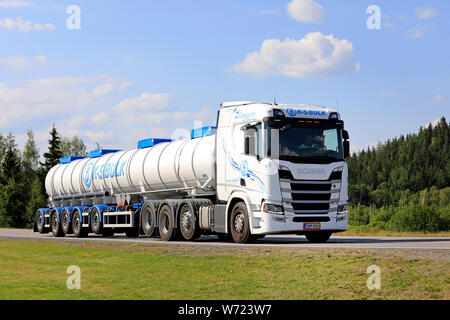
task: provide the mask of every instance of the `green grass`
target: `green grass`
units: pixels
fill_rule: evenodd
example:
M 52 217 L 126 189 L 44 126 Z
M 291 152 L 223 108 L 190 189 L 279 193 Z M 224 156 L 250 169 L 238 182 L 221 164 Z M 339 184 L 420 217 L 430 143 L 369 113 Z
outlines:
M 185 246 L 151 246 L 140 244 L 128 244 L 59 242 L 20 240 L 0 240 L 0 299 L 450 299 L 450 264 L 444 252 L 444 258 L 413 258 L 399 253 L 364 250 L 323 249 L 301 249 L 205 248 Z M 382 290 L 367 290 L 366 283 L 368 276 L 365 269 L 373 263 L 381 267 Z M 66 268 L 70 265 L 78 265 L 81 269 L 81 290 L 70 290 L 66 288 Z
M 423 232 L 410 232 L 388 231 L 380 229 L 374 228 L 369 228 L 366 226 L 353 226 L 349 225 L 348 231 L 337 233 L 334 235 L 343 236 L 385 236 L 408 237 L 450 237 L 450 231 L 433 232 L 433 233 L 427 232 L 429 233 Z

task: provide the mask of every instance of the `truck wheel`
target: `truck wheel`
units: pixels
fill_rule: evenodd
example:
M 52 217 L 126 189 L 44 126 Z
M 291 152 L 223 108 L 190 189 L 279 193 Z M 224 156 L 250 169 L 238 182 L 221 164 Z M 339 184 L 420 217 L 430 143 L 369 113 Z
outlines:
M 198 238 L 200 234 L 200 228 L 198 224 L 198 220 L 196 216 L 193 207 L 189 203 L 185 203 L 182 207 L 179 213 L 179 229 L 183 238 L 188 241 L 194 240 Z
M 328 241 L 332 233 L 330 232 L 321 231 L 317 231 L 315 232 L 309 232 L 305 233 L 305 235 L 309 242 L 316 243 L 324 243 Z
M 161 240 L 166 241 L 170 241 L 174 239 L 175 232 L 174 231 L 174 222 L 173 213 L 171 207 L 167 205 L 163 205 L 159 211 L 158 227 L 161 238 Z
M 63 209 L 62 213 L 61 214 L 61 219 L 62 231 L 66 234 L 64 235 L 73 233 L 70 218 L 70 214 L 68 209 Z
M 64 235 L 63 231 L 62 230 L 61 222 L 59 221 L 58 220 L 58 216 L 56 212 L 51 215 L 51 227 L 52 233 L 54 237 L 63 237 Z
M 36 214 L 36 227 L 38 232 L 42 234 L 47 233 L 49 233 L 48 232 L 45 227 L 44 217 L 43 212 L 42 214 L 40 210 L 38 210 Z
M 250 236 L 249 220 L 248 215 L 247 209 L 245 203 L 239 201 L 234 207 L 231 214 L 230 223 L 230 228 L 233 239 L 236 243 L 245 243 L 249 240 Z
M 87 229 L 86 228 L 82 228 L 82 216 L 81 214 L 78 210 L 74 212 L 72 218 L 72 227 L 74 236 L 78 238 L 85 237 L 88 235 Z
M 150 202 L 145 202 L 142 207 L 141 212 L 142 212 L 141 217 L 141 223 L 143 231 L 145 235 L 150 237 L 154 235 L 155 235 L 155 230 L 157 221 L 156 220 L 156 215 L 154 207 L 152 203 Z
M 91 229 L 93 233 L 98 234 L 102 234 L 103 230 L 102 222 L 100 220 L 100 213 L 98 208 L 94 207 L 91 212 Z

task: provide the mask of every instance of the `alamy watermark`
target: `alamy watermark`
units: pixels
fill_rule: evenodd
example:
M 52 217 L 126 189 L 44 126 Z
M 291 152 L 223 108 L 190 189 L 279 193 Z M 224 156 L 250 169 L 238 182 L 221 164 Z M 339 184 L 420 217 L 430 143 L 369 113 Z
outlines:
M 381 289 L 381 270 L 379 266 L 375 265 L 372 265 L 367 268 L 366 273 L 370 275 L 367 280 L 367 288 L 370 290 L 378 289 L 377 290 Z
M 77 290 L 81 289 L 81 270 L 79 266 L 74 265 L 70 265 L 67 269 L 65 273 L 70 274 L 66 281 L 67 288 L 70 290 L 77 289 Z
M 77 5 L 71 5 L 67 7 L 66 12 L 66 13 L 70 15 L 67 19 L 66 22 L 67 29 L 72 30 L 80 30 L 81 28 L 81 10 L 79 6 Z
M 371 15 L 367 18 L 366 24 L 368 29 L 371 30 L 377 30 L 381 29 L 381 9 L 379 6 L 375 5 L 371 5 L 366 9 L 366 13 Z

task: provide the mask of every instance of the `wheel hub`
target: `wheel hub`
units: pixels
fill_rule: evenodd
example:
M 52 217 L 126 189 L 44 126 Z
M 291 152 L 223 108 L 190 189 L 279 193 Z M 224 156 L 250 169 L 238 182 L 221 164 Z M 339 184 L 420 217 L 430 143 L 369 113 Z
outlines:
M 185 211 L 182 217 L 181 224 L 184 229 L 189 230 L 191 226 L 192 222 L 192 215 L 190 211 Z
M 244 226 L 245 222 L 244 215 L 241 213 L 240 213 L 236 215 L 234 221 L 234 225 L 235 229 L 238 233 L 242 233 Z

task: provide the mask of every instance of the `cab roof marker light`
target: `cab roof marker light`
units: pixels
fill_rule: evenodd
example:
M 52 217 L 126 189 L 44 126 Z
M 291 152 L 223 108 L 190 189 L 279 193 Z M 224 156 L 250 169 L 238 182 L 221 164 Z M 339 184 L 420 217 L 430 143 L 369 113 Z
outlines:
M 275 117 L 283 117 L 285 116 L 282 110 L 280 109 L 273 109 L 273 113 Z
M 329 119 L 333 119 L 337 120 L 338 118 L 338 114 L 336 112 L 332 112 L 331 114 L 330 112 Z

